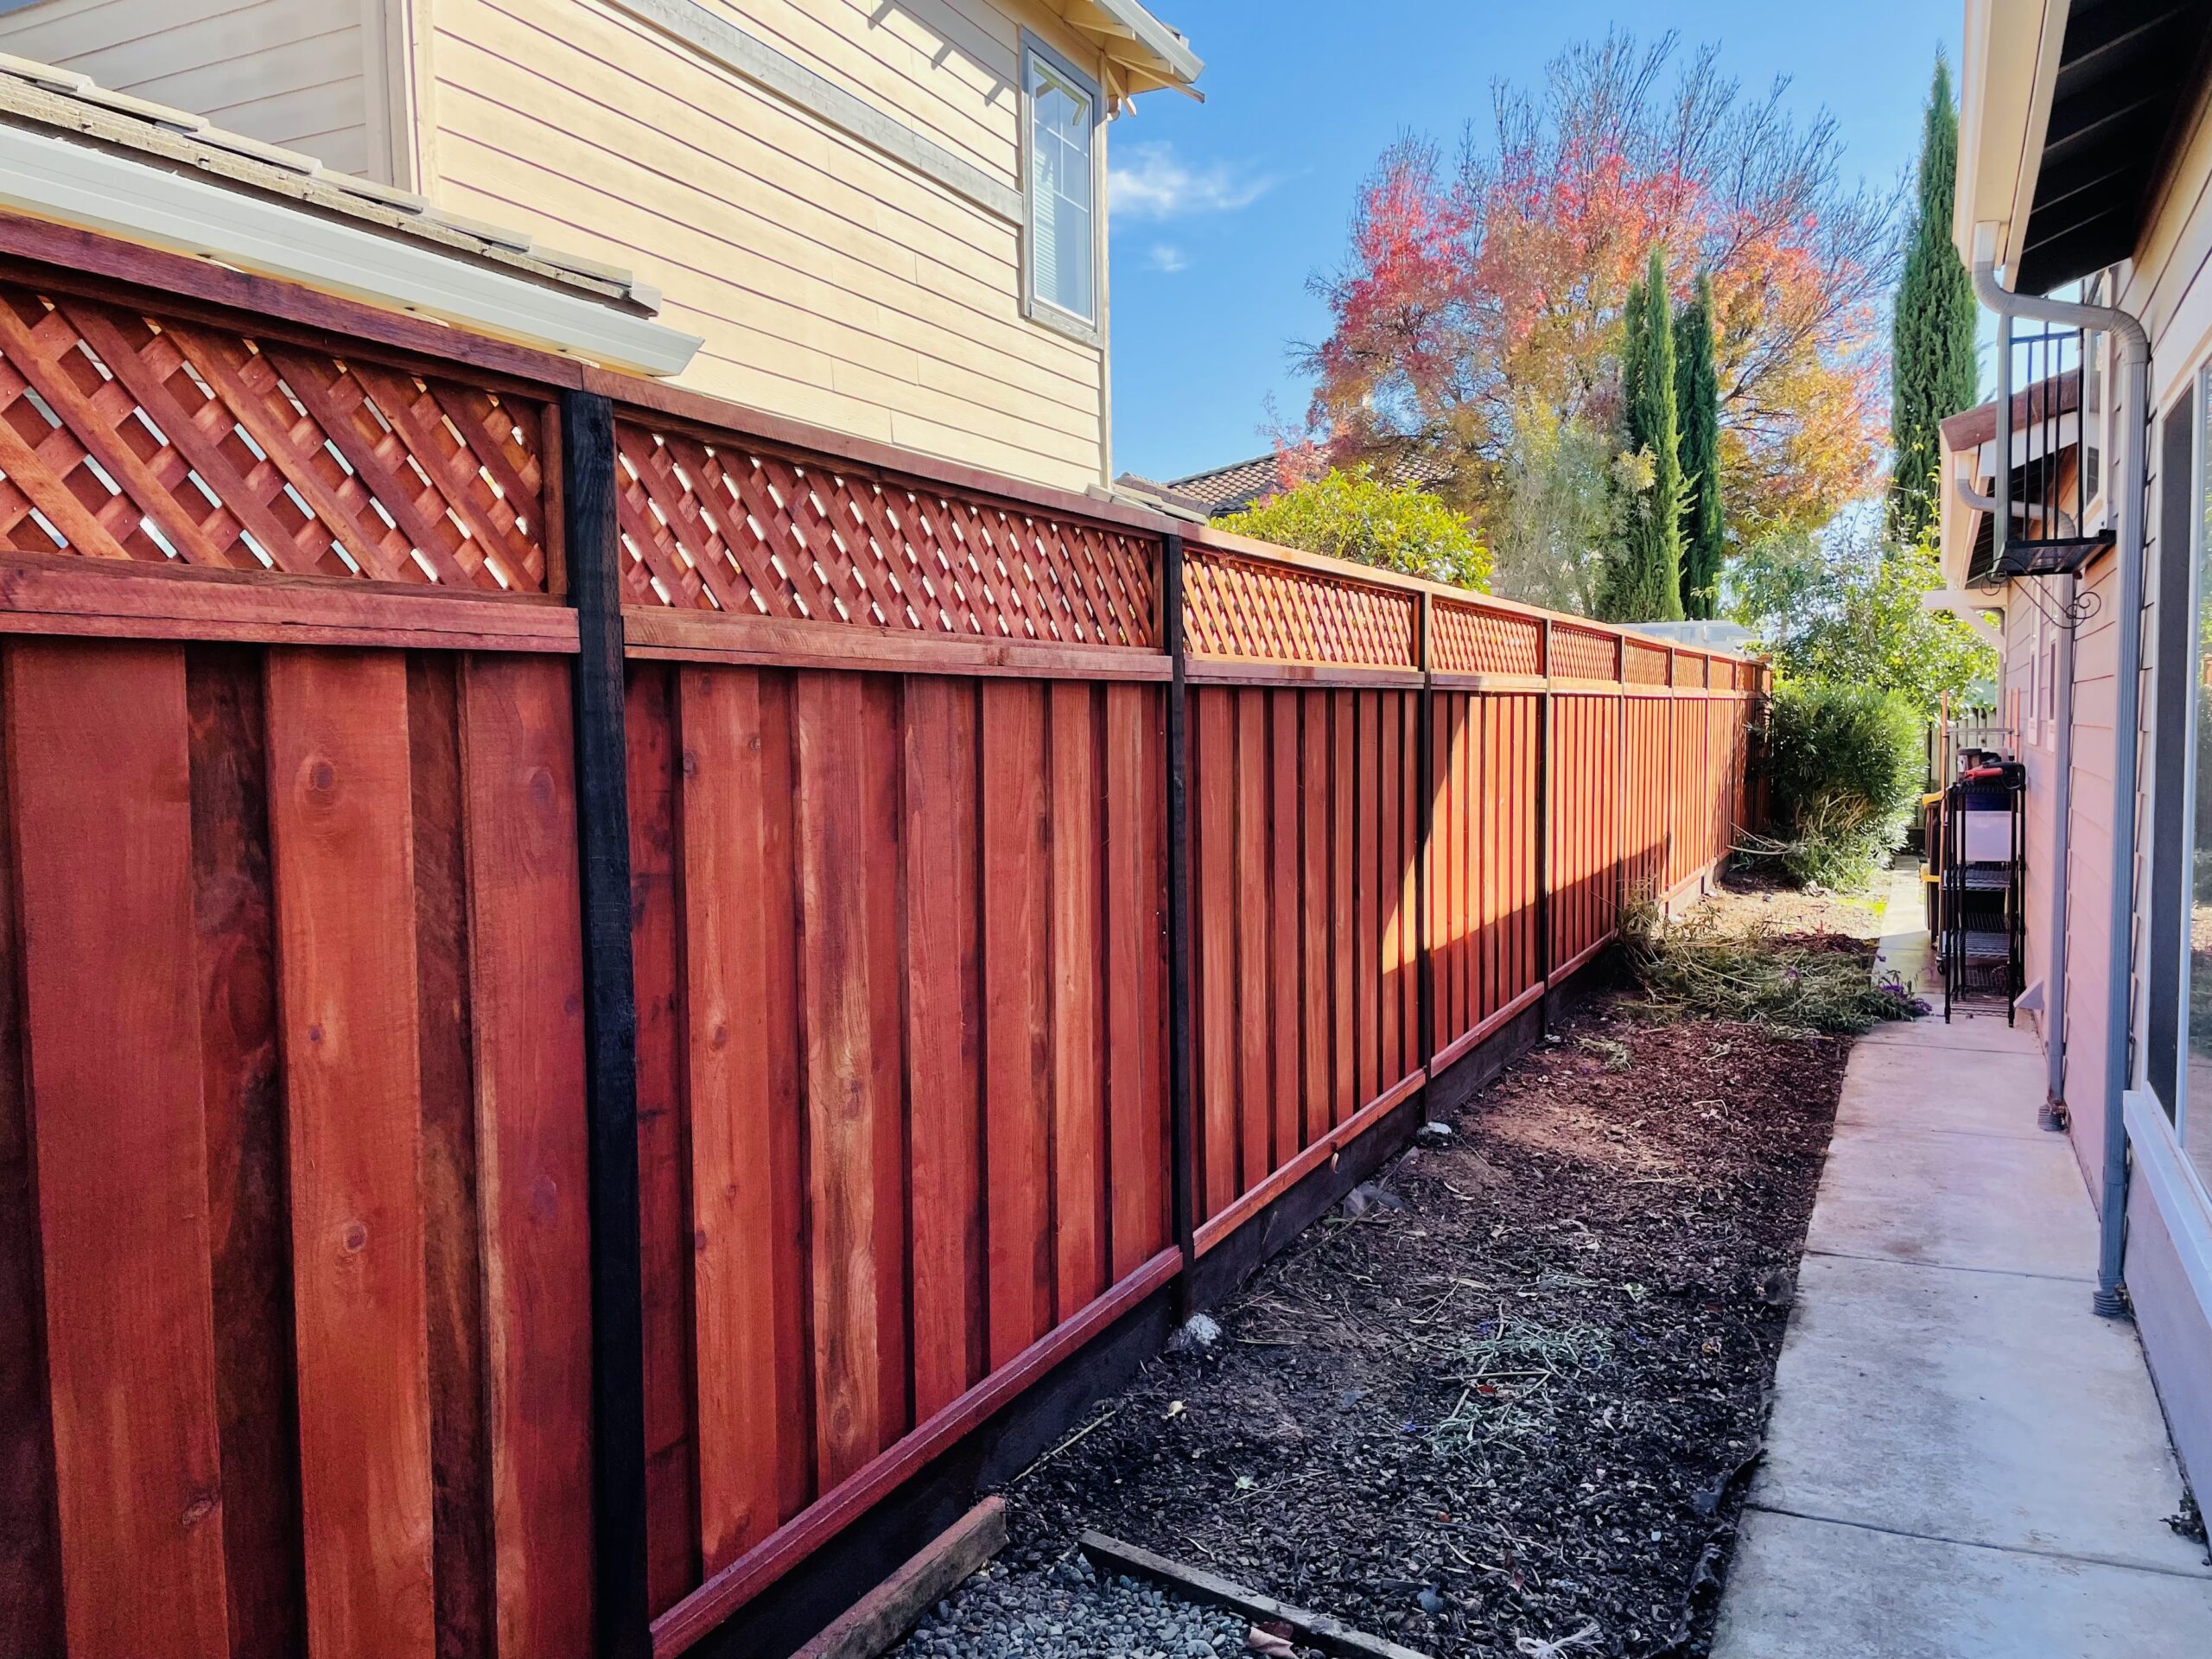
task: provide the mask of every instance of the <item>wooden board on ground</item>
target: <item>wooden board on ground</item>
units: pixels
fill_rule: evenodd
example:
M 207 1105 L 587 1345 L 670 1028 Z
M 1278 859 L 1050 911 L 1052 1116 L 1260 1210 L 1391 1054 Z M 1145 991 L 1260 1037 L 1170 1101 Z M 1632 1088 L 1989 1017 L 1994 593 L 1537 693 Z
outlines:
M 1007 1541 L 1003 1499 L 994 1495 L 978 1504 L 801 1649 L 792 1659 L 874 1659 L 904 1637 L 929 1608 L 995 1557 Z
M 1149 1580 L 1192 1600 L 1228 1609 L 1253 1621 L 1278 1623 L 1289 1628 L 1294 1643 L 1347 1659 L 1429 1659 L 1419 1651 L 1351 1628 L 1332 1617 L 1292 1606 L 1219 1576 L 1088 1529 L 1079 1538 L 1079 1547 L 1096 1568 Z

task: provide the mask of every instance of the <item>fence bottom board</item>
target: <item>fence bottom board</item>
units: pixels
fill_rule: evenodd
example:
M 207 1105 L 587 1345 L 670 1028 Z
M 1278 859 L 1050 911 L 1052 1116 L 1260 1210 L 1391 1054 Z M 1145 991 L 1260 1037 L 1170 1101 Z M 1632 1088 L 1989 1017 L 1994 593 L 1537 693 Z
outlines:
M 1236 1226 L 1215 1238 L 1194 1265 L 1187 1287 L 1194 1309 L 1219 1303 L 1357 1185 L 1405 1148 L 1423 1121 L 1461 1106 L 1539 1041 L 1546 1029 L 1603 980 L 1581 970 L 1602 954 L 1592 950 L 1573 969 L 1558 971 L 1458 1044 L 1450 1058 L 1441 1054 L 1432 1060 L 1421 1087 L 1392 1102 L 1332 1161 L 1323 1160 Z
M 1041 1381 L 1049 1372 L 1175 1276 L 1182 1267 L 1179 1250 L 1163 1250 L 1072 1318 L 1058 1326 L 822 1497 L 758 1546 L 733 1561 L 654 1622 L 652 1630 L 654 1659 L 670 1659 L 691 1649 L 718 1625 L 1002 1407 Z
M 1437 1052 L 1431 1061 L 1431 1070 L 1439 1074 L 1510 1022 L 1545 995 L 1548 981 L 1539 981 Z
M 1132 1380 L 1143 1364 L 1160 1353 L 1174 1328 L 1173 1291 L 1183 1282 L 1179 1275 L 1155 1287 L 1059 1361 L 1025 1391 L 1007 1400 L 747 1602 L 696 1638 L 685 1659 L 791 1659 L 973 1510 L 980 1494 L 1012 1480 Z
M 1338 1127 L 1306 1149 L 1196 1230 L 1194 1252 L 1201 1257 L 1242 1224 L 1325 1163 L 1329 1162 L 1425 1084 L 1427 1071 L 1417 1068 Z
M 1213 1240 L 1212 1247 L 1194 1262 L 1188 1284 L 1192 1310 L 1214 1306 L 1231 1295 L 1264 1264 L 1335 1205 L 1349 1192 L 1405 1147 L 1427 1114 L 1426 1082 L 1422 1088 L 1389 1104 L 1359 1136 L 1344 1144 L 1338 1158 L 1319 1161 L 1305 1177 Z
M 1718 881 L 1728 855 L 1725 854 L 1690 873 L 1666 892 L 1660 907 L 1671 918 L 1675 914 L 1679 907 L 1703 898 Z
M 1553 971 L 1551 978 L 1554 982 L 1562 980 L 1588 964 L 1620 937 L 1617 927 L 1609 931 Z

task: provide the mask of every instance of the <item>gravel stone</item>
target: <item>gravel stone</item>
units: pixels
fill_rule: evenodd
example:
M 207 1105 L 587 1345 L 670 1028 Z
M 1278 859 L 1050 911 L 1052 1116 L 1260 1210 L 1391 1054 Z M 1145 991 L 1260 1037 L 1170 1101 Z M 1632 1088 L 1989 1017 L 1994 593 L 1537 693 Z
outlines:
M 1248 1622 L 1237 1615 L 1190 1604 L 1125 1575 L 1096 1573 L 1080 1554 L 1039 1566 L 1001 1560 L 986 1567 L 929 1613 L 894 1655 L 894 1659 L 1227 1659 L 1247 1654 Z

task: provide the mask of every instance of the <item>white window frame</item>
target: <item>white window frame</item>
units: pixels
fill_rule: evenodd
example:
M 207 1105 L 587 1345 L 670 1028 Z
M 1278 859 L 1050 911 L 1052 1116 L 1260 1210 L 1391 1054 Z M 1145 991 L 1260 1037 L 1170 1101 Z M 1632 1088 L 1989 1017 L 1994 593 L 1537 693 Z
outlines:
M 2208 536 L 2208 440 L 2212 435 L 2212 359 L 2193 367 L 2189 381 L 2191 410 L 2188 603 L 2190 623 L 2189 648 L 2181 664 L 2153 664 L 2160 676 L 2177 667 L 2190 686 L 2176 754 L 2155 740 L 2151 745 L 2152 789 L 2178 775 L 2181 790 L 2177 868 L 2160 880 L 2154 866 L 2146 896 L 2151 904 L 2190 904 L 2193 889 L 2196 798 L 2200 785 L 2212 781 L 2197 778 L 2198 698 L 2195 691 L 2204 643 L 2198 632 L 2202 626 Z M 2177 976 L 2171 1102 L 2164 1101 L 2153 1077 L 2147 1042 L 2138 1040 L 2134 1095 L 2152 1106 L 2131 1133 L 2141 1141 L 2153 1119 L 2164 1149 L 2171 1153 L 2165 1180 L 2170 1192 L 2189 1196 L 2201 1224 L 2212 1224 L 2212 1195 L 2185 1147 L 2190 1140 L 2193 1109 L 2212 1115 L 2212 1102 L 2192 1102 L 2188 1084 L 2189 1019 L 2193 965 L 2190 926 L 2183 925 L 2168 970 Z M 2147 1037 L 2150 995 L 2146 985 L 2138 1030 Z M 2143 441 L 2155 443 L 2161 424 L 2154 420 Z M 2144 815 L 2152 837 L 2157 836 L 2155 808 Z M 2149 950 L 2144 955 L 2150 974 L 2158 971 Z M 2146 915 L 2142 936 L 2147 946 L 2152 930 Z M 2212 1273 L 2212 1257 L 2201 1265 Z
M 1106 307 L 1105 106 L 1099 82 L 1026 29 L 1021 34 L 1019 111 L 1019 144 L 1023 212 L 1020 238 L 1020 311 L 1025 319 L 1092 346 L 1104 346 Z M 1040 66 L 1089 98 L 1091 112 L 1090 173 L 1091 290 L 1095 318 L 1081 318 L 1037 295 L 1033 259 L 1038 184 L 1033 151 L 1033 66 Z

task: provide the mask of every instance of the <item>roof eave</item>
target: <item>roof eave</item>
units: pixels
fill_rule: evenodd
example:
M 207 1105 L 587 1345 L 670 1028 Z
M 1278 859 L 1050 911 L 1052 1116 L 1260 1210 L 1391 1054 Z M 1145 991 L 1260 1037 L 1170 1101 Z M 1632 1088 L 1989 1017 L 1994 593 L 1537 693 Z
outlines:
M 1963 49 L 1959 164 L 1954 207 L 1953 239 L 1963 260 L 1993 257 L 2007 284 L 2018 263 L 2037 186 L 2071 0 L 1967 0 Z M 1988 227 L 1989 233 L 1977 238 L 1977 227 Z
M 1083 28 L 1082 13 L 1096 14 L 1100 23 L 1094 32 L 1108 35 L 1116 42 L 1109 54 L 1132 71 L 1157 86 L 1190 89 L 1204 69 L 1203 62 L 1179 33 L 1170 28 L 1135 0 L 1071 0 L 1064 10 L 1071 22 Z

